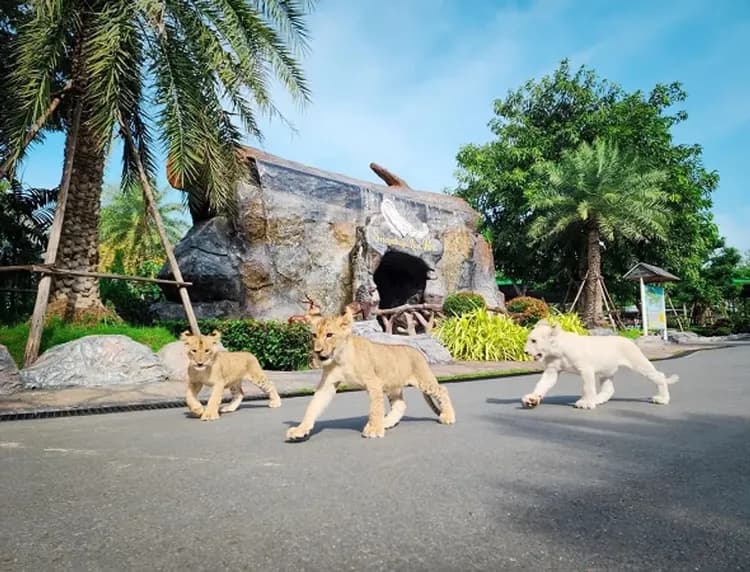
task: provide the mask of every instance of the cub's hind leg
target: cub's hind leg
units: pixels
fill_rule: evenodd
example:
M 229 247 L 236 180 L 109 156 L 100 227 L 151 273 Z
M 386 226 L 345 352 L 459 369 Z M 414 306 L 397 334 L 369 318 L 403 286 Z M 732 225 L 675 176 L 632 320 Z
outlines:
M 403 389 L 399 388 L 398 390 L 394 390 L 389 393 L 388 394 L 390 405 L 390 410 L 384 419 L 384 429 L 389 429 L 395 427 L 399 423 L 405 412 L 406 408 L 406 404 L 403 398 Z
M 240 404 L 244 396 L 244 392 L 241 385 L 241 381 L 229 387 L 232 395 L 232 400 L 220 408 L 220 413 L 227 413 L 236 411 Z
M 416 387 L 423 392 L 425 398 L 433 411 L 438 415 L 440 424 L 452 424 L 456 422 L 455 414 L 449 394 L 446 388 L 440 385 L 426 362 L 420 365 L 415 373 L 413 380 Z
M 256 357 L 252 355 L 249 359 L 248 371 L 245 377 L 246 380 L 256 385 L 269 396 L 268 408 L 277 408 L 281 406 L 281 399 L 275 386 L 267 377 L 261 367 Z
M 599 390 L 595 398 L 595 403 L 599 405 L 603 404 L 610 400 L 614 393 L 613 380 L 611 376 L 609 377 L 603 377 L 600 384 Z

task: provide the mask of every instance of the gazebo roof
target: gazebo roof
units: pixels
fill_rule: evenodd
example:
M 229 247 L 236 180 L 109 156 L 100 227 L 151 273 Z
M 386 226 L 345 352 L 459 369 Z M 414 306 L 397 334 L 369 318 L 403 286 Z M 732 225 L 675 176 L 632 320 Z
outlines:
M 622 278 L 636 281 L 642 279 L 647 283 L 672 282 L 681 280 L 679 278 L 667 271 L 659 267 L 645 263 L 639 262 L 624 275 Z

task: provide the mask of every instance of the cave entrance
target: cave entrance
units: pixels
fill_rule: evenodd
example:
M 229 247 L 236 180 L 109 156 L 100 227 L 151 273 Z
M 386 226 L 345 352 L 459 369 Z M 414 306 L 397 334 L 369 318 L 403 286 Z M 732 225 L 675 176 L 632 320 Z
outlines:
M 429 268 L 425 262 L 419 258 L 404 253 L 393 251 L 386 252 L 373 276 L 380 298 L 379 309 L 393 308 L 405 304 L 418 304 L 423 302 L 428 272 Z

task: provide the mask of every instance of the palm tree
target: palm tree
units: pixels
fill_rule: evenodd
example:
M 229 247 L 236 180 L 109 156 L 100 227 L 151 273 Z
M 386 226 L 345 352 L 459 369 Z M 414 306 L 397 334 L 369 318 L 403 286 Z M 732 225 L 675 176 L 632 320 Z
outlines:
M 584 237 L 587 274 L 584 290 L 584 321 L 590 326 L 599 324 L 602 316 L 602 297 L 599 282 L 601 274 L 603 240 L 610 242 L 619 239 L 636 242 L 658 237 L 665 229 L 664 209 L 666 198 L 661 186 L 666 179 L 664 172 L 641 167 L 633 158 L 621 154 L 615 145 L 607 141 L 598 139 L 591 145 L 585 142 L 576 150 L 564 154 L 558 163 L 546 163 L 541 166 L 547 183 L 540 188 L 528 190 L 528 198 L 535 217 L 529 229 L 529 235 L 532 241 L 554 240 L 564 233 L 568 236 L 573 232 Z
M 149 213 L 141 190 L 136 186 L 131 186 L 121 192 L 118 188 L 109 187 L 103 192 L 104 201 L 101 209 L 99 255 L 100 268 L 105 271 L 112 271 L 112 265 L 118 252 L 121 253 L 123 271 L 135 275 L 145 262 L 152 262 L 159 266 L 164 263 L 166 256 L 157 231 Z M 178 203 L 166 202 L 166 191 L 154 189 L 155 200 L 170 243 L 173 244 L 182 238 L 187 229 L 187 223 L 180 216 L 184 207 Z
M 187 193 L 187 201 L 194 219 L 199 220 L 231 208 L 236 184 L 243 172 L 237 152 L 242 129 L 259 139 L 257 113 L 281 117 L 270 98 L 269 82 L 275 77 L 299 104 L 309 101 L 309 92 L 296 56 L 307 49 L 305 17 L 312 4 L 311 0 L 40 0 L 29 3 L 29 13 L 13 42 L 14 63 L 7 82 L 15 105 L 0 111 L 0 120 L 6 141 L 6 158 L 15 164 L 22 156 L 31 125 L 45 119 L 55 94 L 65 93 L 64 101 L 44 126 L 61 126 L 66 132 L 66 158 L 72 148 L 75 110 L 80 113 L 66 215 L 58 255 L 59 267 L 96 271 L 100 196 L 105 162 L 115 130 L 122 124 L 132 135 L 142 161 L 154 181 L 153 131 L 166 151 L 171 180 Z M 50 311 L 74 318 L 103 310 L 95 278 L 66 277 L 56 280 Z M 134 162 L 126 148 L 123 159 L 123 186 L 139 183 Z

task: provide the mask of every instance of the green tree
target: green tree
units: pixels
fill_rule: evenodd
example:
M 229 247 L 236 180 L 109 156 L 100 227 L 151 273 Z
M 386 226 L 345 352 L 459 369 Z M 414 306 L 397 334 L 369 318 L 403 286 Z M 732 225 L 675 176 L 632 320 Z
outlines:
M 742 255 L 735 247 L 723 247 L 714 251 L 701 268 L 699 279 L 675 289 L 672 297 L 678 304 L 685 303 L 691 306 L 691 320 L 695 323 L 703 325 L 706 321 L 707 317 L 712 310 L 724 311 L 726 303 L 736 299 L 739 295 L 741 288 L 731 282 L 741 268 Z
M 47 235 L 54 216 L 57 194 L 57 190 L 23 188 L 20 184 L 0 180 L 0 266 L 36 264 L 42 262 L 42 254 L 47 244 Z M 0 322 L 13 323 L 26 317 L 32 310 L 34 301 L 33 290 L 37 283 L 37 276 L 25 271 L 0 273 Z
M 584 321 L 590 326 L 596 326 L 602 319 L 602 290 L 600 284 L 602 261 L 602 241 L 613 242 L 616 238 L 634 242 L 646 241 L 663 233 L 666 225 L 663 212 L 667 197 L 661 187 L 666 178 L 664 172 L 644 169 L 631 157 L 621 154 L 615 144 L 597 138 L 592 145 L 584 142 L 573 152 L 563 152 L 559 162 L 547 162 L 540 166 L 544 178 L 539 186 L 532 187 L 525 193 L 530 207 L 536 214 L 529 228 L 529 235 L 534 244 L 543 244 L 552 249 L 560 235 L 574 233 L 585 238 L 586 275 L 584 293 Z
M 687 114 L 673 108 L 685 100 L 686 95 L 679 83 L 658 84 L 648 93 L 637 91 L 629 94 L 615 84 L 599 78 L 594 71 L 583 67 L 573 73 L 566 59 L 555 72 L 537 81 L 530 81 L 494 103 L 494 116 L 489 125 L 496 138 L 487 144 L 462 146 L 457 156 L 459 185 L 455 193 L 465 199 L 484 215 L 484 227 L 491 234 L 495 259 L 499 270 L 510 279 L 564 292 L 571 280 L 581 280 L 586 273 L 585 237 L 576 231 L 562 232 L 555 244 L 533 246 L 528 239 L 528 228 L 537 216 L 529 203 L 527 191 L 542 185 L 543 173 L 536 167 L 541 163 L 559 161 L 564 153 L 574 151 L 584 142 L 591 144 L 598 138 L 610 140 L 626 155 L 634 157 L 646 169 L 662 171 L 666 178 L 666 225 L 664 240 L 634 243 L 614 237 L 613 243 L 606 242 L 607 256 L 602 270 L 614 295 L 635 296 L 631 283 L 618 283 L 615 279 L 625 273 L 638 260 L 666 267 L 688 284 L 700 279 L 700 271 L 711 252 L 722 244 L 711 213 L 711 195 L 718 183 L 718 175 L 703 168 L 700 145 L 675 145 L 671 133 L 671 127 L 687 119 Z
M 112 187 L 106 188 L 103 195 L 100 223 L 100 268 L 106 271 L 114 271 L 113 266 L 116 255 L 120 252 L 120 261 L 121 271 L 135 275 L 145 262 L 152 262 L 161 265 L 167 257 L 140 188 L 136 186 L 130 186 L 122 191 Z M 170 243 L 174 244 L 181 239 L 187 229 L 187 224 L 180 216 L 183 209 L 181 204 L 166 202 L 166 191 L 154 189 L 155 199 Z
M 236 151 L 242 137 L 238 122 L 251 136 L 261 136 L 256 113 L 280 116 L 271 99 L 270 81 L 275 78 L 300 104 L 309 100 L 309 92 L 296 56 L 307 48 L 306 14 L 312 3 L 304 0 L 86 0 L 42 0 L 28 3 L 28 19 L 12 40 L 13 68 L 7 85 L 15 104 L 0 111 L 7 143 L 7 156 L 15 161 L 22 158 L 24 139 L 31 125 L 46 114 L 53 92 L 72 86 L 48 126 L 60 125 L 66 132 L 66 156 L 71 152 L 73 110 L 80 109 L 81 120 L 76 143 L 66 217 L 59 250 L 60 267 L 96 270 L 100 196 L 105 161 L 120 118 L 132 133 L 143 163 L 154 181 L 153 135 L 154 125 L 166 153 L 171 179 L 187 192 L 187 201 L 194 219 L 203 219 L 232 206 L 235 185 L 244 170 Z M 103 311 L 96 278 L 65 277 L 55 281 L 52 309 L 72 317 Z M 123 187 L 137 181 L 134 160 L 125 150 L 123 165 Z

